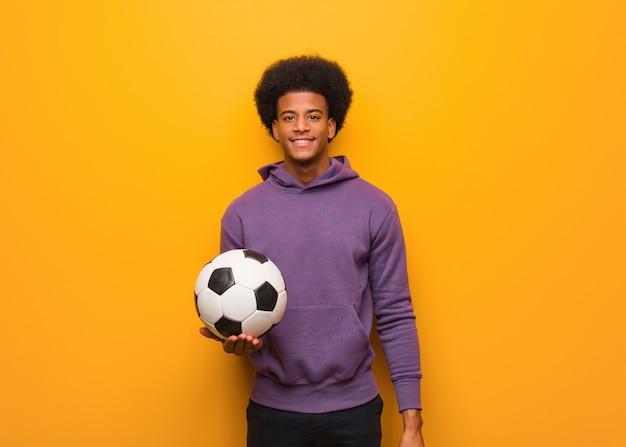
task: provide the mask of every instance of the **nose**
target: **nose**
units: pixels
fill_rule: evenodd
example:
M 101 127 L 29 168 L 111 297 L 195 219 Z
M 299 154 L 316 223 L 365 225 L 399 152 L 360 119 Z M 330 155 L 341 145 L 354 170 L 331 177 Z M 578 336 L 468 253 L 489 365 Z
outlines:
M 294 124 L 294 131 L 299 132 L 304 132 L 310 129 L 306 117 L 300 117 L 295 119 Z

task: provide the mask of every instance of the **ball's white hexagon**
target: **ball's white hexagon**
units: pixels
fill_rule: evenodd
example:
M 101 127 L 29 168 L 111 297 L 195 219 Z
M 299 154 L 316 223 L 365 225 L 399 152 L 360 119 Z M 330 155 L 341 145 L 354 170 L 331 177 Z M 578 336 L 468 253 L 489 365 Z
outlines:
M 254 337 L 258 337 L 269 330 L 273 326 L 275 317 L 273 312 L 263 311 L 258 310 L 249 317 L 242 322 L 242 332 L 246 334 Z
M 194 291 L 196 296 L 198 295 L 207 287 L 210 276 L 214 269 L 211 263 L 207 263 L 201 270 L 198 276 L 195 284 Z
M 244 258 L 236 263 L 232 268 L 233 274 L 236 284 L 253 290 L 265 281 L 265 271 L 263 267 L 264 264 L 260 264 L 257 260 L 250 258 Z
M 202 319 L 207 321 L 210 323 L 214 323 L 220 319 L 223 315 L 221 304 L 221 298 L 209 289 L 205 288 L 197 297 L 196 301 L 198 311 Z
M 287 299 L 287 291 L 283 289 L 278 295 L 277 302 L 275 307 L 273 311 L 274 319 L 273 323 L 275 324 L 279 322 L 282 318 L 284 314 L 286 309 Z
M 268 260 L 268 261 L 262 264 L 263 269 L 265 273 L 265 278 L 276 290 L 278 292 L 285 290 L 285 283 L 281 273 L 276 265 L 272 261 Z
M 256 311 L 256 300 L 253 291 L 245 287 L 236 284 L 221 295 L 221 306 L 223 315 L 228 318 L 235 321 L 242 321 Z
M 244 258 L 243 250 L 231 250 L 222 253 L 214 258 L 210 263 L 215 269 L 225 267 L 231 267 L 237 263 Z

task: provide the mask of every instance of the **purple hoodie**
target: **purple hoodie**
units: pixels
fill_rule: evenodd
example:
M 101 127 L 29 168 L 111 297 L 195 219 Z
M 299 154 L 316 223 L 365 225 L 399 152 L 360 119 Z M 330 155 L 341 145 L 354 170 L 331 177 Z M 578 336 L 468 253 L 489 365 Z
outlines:
M 382 345 L 395 389 L 400 411 L 410 408 L 420 408 L 420 368 L 419 347 L 407 276 L 405 249 L 401 226 L 395 205 L 386 194 L 360 178 L 345 157 L 334 157 L 327 171 L 305 187 L 285 171 L 281 163 L 271 164 L 258 170 L 264 181 L 234 200 L 225 212 L 222 221 L 221 250 L 248 248 L 264 254 L 278 266 L 286 280 L 288 301 L 283 319 L 262 337 L 264 346 L 250 357 L 257 369 L 250 399 L 259 404 L 282 410 L 309 413 L 319 413 L 351 408 L 365 403 L 377 396 L 378 390 L 371 367 L 374 357 L 369 338 L 375 314 Z

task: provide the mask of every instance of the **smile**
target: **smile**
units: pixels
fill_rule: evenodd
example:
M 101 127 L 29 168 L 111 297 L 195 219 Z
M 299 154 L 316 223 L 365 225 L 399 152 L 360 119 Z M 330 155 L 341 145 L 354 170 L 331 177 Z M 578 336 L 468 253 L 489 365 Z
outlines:
M 305 146 L 312 142 L 315 139 L 292 139 L 291 142 L 296 145 L 301 146 Z

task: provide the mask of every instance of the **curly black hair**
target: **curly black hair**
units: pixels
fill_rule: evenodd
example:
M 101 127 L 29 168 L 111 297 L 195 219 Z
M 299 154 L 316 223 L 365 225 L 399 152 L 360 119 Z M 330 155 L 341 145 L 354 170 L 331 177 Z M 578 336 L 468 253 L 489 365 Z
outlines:
M 272 64 L 266 69 L 257 85 L 254 95 L 256 107 L 262 123 L 272 136 L 272 121 L 277 118 L 277 100 L 286 93 L 295 92 L 310 92 L 319 94 L 325 97 L 329 110 L 329 116 L 336 121 L 336 134 L 342 128 L 352 99 L 352 92 L 347 77 L 342 69 L 337 63 L 318 56 L 303 55 L 280 60 Z

